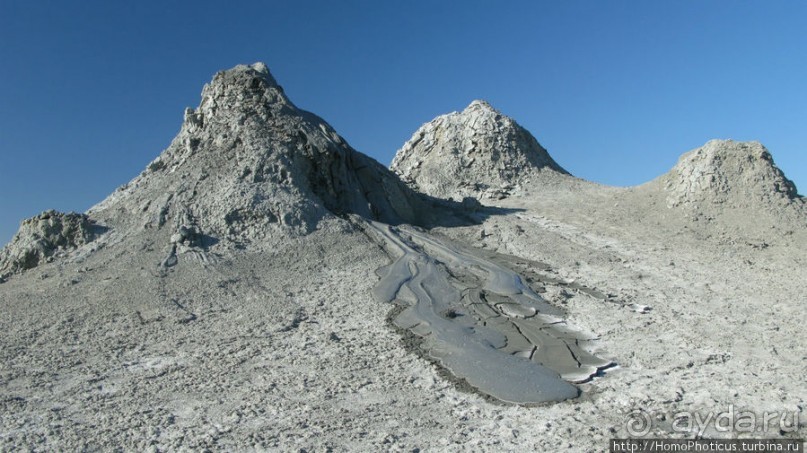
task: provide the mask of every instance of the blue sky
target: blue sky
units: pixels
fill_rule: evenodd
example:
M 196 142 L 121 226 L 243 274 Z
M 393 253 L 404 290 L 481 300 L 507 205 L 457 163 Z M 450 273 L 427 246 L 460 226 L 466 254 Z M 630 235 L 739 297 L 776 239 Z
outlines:
M 265 61 L 294 103 L 328 120 L 354 147 L 386 164 L 417 128 L 434 116 L 463 108 L 474 99 L 483 98 L 530 130 L 560 164 L 577 176 L 612 185 L 634 185 L 653 179 L 674 165 L 679 155 L 714 138 L 761 141 L 803 194 L 807 185 L 807 3 L 802 1 L 444 1 L 290 1 L 238 2 L 233 6 L 220 1 L 151 2 L 0 0 L 0 243 L 8 242 L 22 219 L 46 209 L 83 211 L 135 176 L 167 146 L 180 127 L 184 106 L 197 106 L 201 89 L 216 71 L 242 63 Z

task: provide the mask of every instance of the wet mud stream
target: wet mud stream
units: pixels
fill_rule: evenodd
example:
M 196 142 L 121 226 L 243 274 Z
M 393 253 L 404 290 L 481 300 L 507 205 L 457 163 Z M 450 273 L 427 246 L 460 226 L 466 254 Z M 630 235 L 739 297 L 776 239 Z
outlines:
M 421 346 L 424 354 L 438 362 L 457 378 L 464 381 L 479 392 L 505 402 L 525 404 L 564 400 L 578 396 L 580 391 L 574 384 L 590 380 L 601 369 L 614 365 L 611 361 L 600 358 L 588 351 L 596 339 L 570 327 L 563 318 L 563 311 L 547 302 L 527 285 L 522 276 L 470 249 L 462 248 L 448 241 L 410 227 L 395 227 L 376 222 L 368 222 L 366 230 L 390 255 L 394 262 L 377 270 L 380 280 L 374 290 L 374 296 L 382 302 L 399 304 L 401 308 L 392 321 L 397 327 L 408 330 L 422 339 Z

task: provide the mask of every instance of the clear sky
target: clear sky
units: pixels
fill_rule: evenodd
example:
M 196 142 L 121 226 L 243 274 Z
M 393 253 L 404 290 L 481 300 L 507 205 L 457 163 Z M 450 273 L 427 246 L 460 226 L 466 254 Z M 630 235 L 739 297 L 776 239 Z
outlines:
M 762 141 L 803 195 L 807 182 L 807 1 L 472 1 L 168 1 L 96 1 L 0 0 L 0 244 L 9 241 L 21 220 L 48 208 L 82 212 L 135 176 L 166 147 L 181 125 L 184 107 L 198 105 L 201 88 L 217 70 L 264 60 L 294 103 L 325 118 L 356 148 L 385 164 L 420 125 L 438 115 L 462 109 L 474 99 L 482 98 L 529 129 L 561 165 L 577 176 L 612 185 L 643 184 L 670 169 L 681 154 L 714 138 Z

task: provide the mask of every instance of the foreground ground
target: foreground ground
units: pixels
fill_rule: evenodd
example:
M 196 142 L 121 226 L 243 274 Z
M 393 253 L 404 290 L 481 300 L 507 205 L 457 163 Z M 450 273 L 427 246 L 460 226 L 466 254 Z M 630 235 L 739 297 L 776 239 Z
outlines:
M 372 298 L 377 269 L 390 261 L 382 249 L 359 231 L 321 231 L 287 243 L 275 252 L 188 254 L 171 270 L 159 270 L 165 238 L 143 236 L 140 251 L 113 244 L 77 263 L 45 265 L 0 285 L 0 449 L 168 450 L 177 448 L 319 450 L 477 450 L 606 451 L 609 438 L 646 434 L 637 421 L 650 414 L 648 434 L 675 436 L 806 437 L 805 426 L 792 427 L 793 419 L 804 419 L 807 338 L 804 334 L 807 270 L 804 238 L 798 235 L 780 241 L 736 240 L 623 210 L 607 195 L 586 197 L 591 206 L 557 197 L 502 203 L 518 212 L 489 216 L 478 225 L 436 229 L 433 233 L 512 258 L 513 268 L 560 284 L 541 289 L 544 297 L 567 310 L 569 322 L 600 337 L 599 353 L 619 364 L 583 386 L 580 399 L 528 408 L 497 403 L 445 380 L 436 366 L 408 349 L 386 320 L 390 309 Z M 714 425 L 673 425 L 682 414 L 706 416 L 753 410 L 761 429 L 763 413 L 777 415 L 764 432 L 717 432 Z

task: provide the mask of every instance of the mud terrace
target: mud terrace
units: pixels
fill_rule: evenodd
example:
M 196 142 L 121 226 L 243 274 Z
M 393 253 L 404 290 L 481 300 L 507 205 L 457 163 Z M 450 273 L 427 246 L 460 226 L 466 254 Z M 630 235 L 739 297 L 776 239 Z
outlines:
M 807 207 L 762 144 L 715 140 L 686 154 L 671 172 L 636 188 L 603 187 L 566 174 L 528 132 L 483 102 L 424 126 L 423 142 L 404 145 L 391 171 L 352 148 L 322 119 L 294 107 L 263 63 L 222 71 L 205 87 L 199 107 L 187 110 L 176 140 L 137 177 L 84 214 L 45 213 L 27 221 L 0 256 L 0 449 L 19 451 L 71 450 L 402 451 L 605 451 L 610 438 L 635 437 L 634 414 L 651 414 L 650 425 L 641 434 L 654 437 L 746 437 L 805 438 L 807 287 Z M 729 411 L 793 414 L 802 422 L 750 433 L 719 432 L 714 425 L 682 431 L 668 414 Z M 448 167 L 445 156 L 457 156 L 464 164 Z

